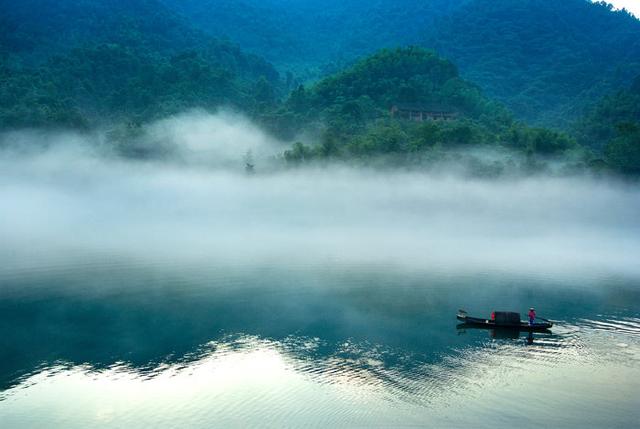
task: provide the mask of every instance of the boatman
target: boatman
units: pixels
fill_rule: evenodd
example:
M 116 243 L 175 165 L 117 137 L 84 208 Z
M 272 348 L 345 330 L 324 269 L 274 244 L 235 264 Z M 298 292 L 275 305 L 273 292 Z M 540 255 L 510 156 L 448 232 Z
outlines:
M 532 306 L 529 310 L 528 314 L 529 320 L 529 324 L 531 327 L 534 323 L 536 315 L 535 309 Z

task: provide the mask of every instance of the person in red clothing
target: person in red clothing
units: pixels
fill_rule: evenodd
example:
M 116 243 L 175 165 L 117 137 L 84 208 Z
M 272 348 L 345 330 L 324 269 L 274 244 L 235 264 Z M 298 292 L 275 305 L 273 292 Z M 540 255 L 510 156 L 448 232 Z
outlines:
M 534 308 L 532 306 L 529 310 L 528 316 L 529 318 L 529 325 L 533 325 L 535 321 L 536 313 Z

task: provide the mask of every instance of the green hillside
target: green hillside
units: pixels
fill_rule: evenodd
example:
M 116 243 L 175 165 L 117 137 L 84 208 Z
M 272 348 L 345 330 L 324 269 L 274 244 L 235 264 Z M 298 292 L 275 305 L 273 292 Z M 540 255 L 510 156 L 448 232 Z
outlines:
M 485 121 L 499 113 L 507 117 L 507 112 L 499 106 L 485 98 L 478 87 L 460 78 L 454 64 L 430 51 L 415 47 L 401 49 L 383 50 L 360 61 L 350 68 L 322 80 L 307 89 L 302 85 L 294 91 L 279 112 L 284 115 L 291 115 L 293 124 L 307 124 L 311 122 L 329 123 L 333 126 L 347 129 L 354 129 L 371 120 L 389 116 L 389 109 L 395 104 L 414 103 L 457 112 L 460 116 L 470 119 L 477 119 L 484 115 Z
M 478 85 L 487 95 L 500 101 L 512 111 L 516 118 L 540 125 L 570 129 L 573 122 L 606 94 L 629 85 L 640 69 L 640 21 L 623 12 L 615 12 L 607 4 L 594 4 L 586 0 L 549 1 L 543 0 L 435 0 L 427 2 L 404 0 L 345 1 L 329 0 L 323 2 L 284 0 L 167 0 L 103 1 L 0 0 L 0 25 L 9 31 L 0 32 L 0 60 L 16 75 L 39 66 L 47 67 L 52 55 L 69 55 L 71 50 L 113 44 L 121 46 L 146 62 L 152 57 L 162 59 L 151 68 L 163 69 L 171 57 L 193 50 L 210 68 L 232 73 L 233 86 L 247 88 L 264 76 L 280 97 L 301 82 L 338 72 L 361 57 L 385 47 L 420 45 L 434 50 L 457 65 L 462 77 Z M 280 86 L 274 69 L 260 57 L 273 62 L 285 78 Z M 248 95 L 233 92 L 227 98 L 245 99 Z M 232 43 L 217 40 L 211 46 L 212 36 L 227 39 Z M 205 99 L 220 98 L 219 94 L 205 94 Z M 200 80 L 199 85 L 210 85 Z
M 480 86 L 488 95 L 501 101 L 520 119 L 538 124 L 569 129 L 573 121 L 580 117 L 586 108 L 611 91 L 628 85 L 640 71 L 640 21 L 627 13 L 613 11 L 610 6 L 585 0 L 434 0 L 423 2 L 404 0 L 343 1 L 329 0 L 321 2 L 286 0 L 163 0 L 165 4 L 210 34 L 229 38 L 244 47 L 269 59 L 283 72 L 291 71 L 303 81 L 334 73 L 353 63 L 356 59 L 385 47 L 419 45 L 434 50 L 458 65 L 462 76 Z
M 1 5 L 3 24 L 16 31 L 3 33 L 1 41 L 2 85 L 0 89 L 0 123 L 2 127 L 41 126 L 80 126 L 121 119 L 146 120 L 196 107 L 211 108 L 221 105 L 238 106 L 250 112 L 262 101 L 255 97 L 261 87 L 274 94 L 283 91 L 278 74 L 272 66 L 260 57 L 245 53 L 233 44 L 212 38 L 194 29 L 185 21 L 153 0 L 101 2 L 97 0 L 71 1 L 30 0 L 16 4 L 2 0 Z M 34 14 L 34 9 L 46 13 Z
M 601 157 L 609 168 L 635 175 L 635 143 L 638 120 L 638 83 L 630 87 L 633 75 L 640 75 L 640 21 L 623 12 L 614 12 L 608 5 L 576 0 L 553 2 L 538 0 L 445 0 L 416 4 L 406 1 L 307 2 L 288 0 L 244 0 L 194 1 L 153 0 L 115 1 L 28 0 L 18 3 L 0 0 L 0 24 L 10 31 L 0 32 L 0 130 L 25 127 L 62 127 L 87 128 L 107 124 L 139 124 L 194 108 L 212 110 L 225 105 L 242 111 L 285 140 L 294 140 L 304 133 L 320 144 L 295 146 L 286 156 L 292 162 L 313 159 L 366 159 L 383 156 L 406 164 L 455 152 L 460 148 L 506 148 L 524 157 L 531 167 L 548 157 L 570 159 L 583 166 Z M 352 63 L 304 86 L 290 71 L 283 80 L 270 63 L 245 48 L 276 61 L 281 69 L 316 75 Z M 422 112 L 438 112 L 449 120 L 411 121 L 402 116 L 403 106 L 412 106 Z M 434 52 L 420 47 L 396 48 L 413 39 L 437 48 Z M 242 42 L 242 48 L 213 34 Z M 547 128 L 569 129 L 573 137 Z M 393 105 L 401 109 L 391 116 Z
M 622 173 L 636 175 L 640 174 L 640 76 L 638 76 L 632 86 L 604 97 L 600 103 L 580 121 L 576 129 L 577 138 L 583 145 L 591 147 L 604 158 L 608 167 Z
M 462 148 L 480 147 L 497 149 L 504 148 L 529 157 L 563 156 L 566 151 L 577 149 L 575 142 L 563 134 L 543 129 L 533 129 L 517 122 L 503 106 L 485 97 L 478 87 L 460 78 L 455 65 L 433 53 L 420 48 L 412 47 L 404 49 L 383 50 L 359 62 L 351 68 L 322 80 L 308 89 L 301 87 L 293 93 L 283 106 L 263 118 L 264 122 L 285 137 L 292 138 L 298 133 L 315 127 L 319 134 L 320 144 L 313 146 L 296 145 L 285 155 L 290 162 L 298 162 L 328 158 L 347 159 L 370 159 L 382 156 L 392 157 L 395 163 L 409 164 L 439 157 Z M 390 114 L 390 107 L 410 104 L 420 109 L 446 112 L 451 115 L 450 120 L 411 120 L 401 116 Z
M 625 13 L 612 11 L 610 6 L 578 0 L 549 1 L 543 0 L 474 0 L 440 22 L 425 42 L 459 65 L 462 75 L 477 83 L 490 95 L 502 101 L 521 118 L 538 123 L 564 127 L 580 116 L 586 107 L 614 88 L 627 85 L 640 70 L 640 21 Z
M 250 51 L 263 56 L 278 66 L 283 72 L 290 71 L 303 79 L 312 78 L 331 72 L 336 72 L 360 56 L 372 53 L 384 47 L 394 47 L 416 43 L 437 18 L 445 15 L 468 0 L 433 0 L 422 2 L 411 0 L 327 0 L 321 1 L 273 0 L 161 0 L 170 8 L 177 11 L 201 29 L 216 37 L 226 37 Z

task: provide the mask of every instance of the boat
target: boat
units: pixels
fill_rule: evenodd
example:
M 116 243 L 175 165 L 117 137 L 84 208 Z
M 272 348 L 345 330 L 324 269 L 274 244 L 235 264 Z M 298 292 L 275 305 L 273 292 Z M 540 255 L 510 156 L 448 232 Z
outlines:
M 466 311 L 459 309 L 457 316 L 458 321 L 464 322 L 457 328 L 481 328 L 494 329 L 498 328 L 518 330 L 522 331 L 541 332 L 547 331 L 553 326 L 553 322 L 543 318 L 537 317 L 535 322 L 531 324 L 527 321 L 521 321 L 519 313 L 515 312 L 494 311 L 495 319 L 487 319 L 468 316 Z

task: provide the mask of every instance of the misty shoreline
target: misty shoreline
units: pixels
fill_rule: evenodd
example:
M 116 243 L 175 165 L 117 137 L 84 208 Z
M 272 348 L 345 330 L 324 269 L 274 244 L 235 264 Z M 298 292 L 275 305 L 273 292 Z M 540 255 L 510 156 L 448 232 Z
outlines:
M 163 123 L 150 128 L 169 138 L 182 155 L 172 159 L 131 159 L 106 152 L 79 134 L 22 133 L 9 135 L 17 149 L 0 149 L 0 218 L 1 254 L 16 261 L 34 256 L 31 265 L 46 264 L 47 258 L 103 253 L 147 260 L 170 258 L 180 262 L 207 259 L 223 265 L 239 261 L 248 264 L 303 264 L 330 261 L 361 264 L 394 264 L 409 268 L 436 267 L 445 271 L 499 270 L 571 275 L 597 271 L 640 277 L 634 255 L 640 254 L 640 187 L 630 182 L 584 174 L 473 176 L 452 168 L 432 172 L 336 165 L 283 167 L 268 163 L 281 146 L 241 118 L 214 118 Z M 246 175 L 242 159 L 249 149 L 255 155 L 256 174 Z
M 588 177 L 593 179 L 633 184 L 639 183 L 636 177 L 616 174 L 601 167 L 590 165 L 582 153 L 531 157 L 520 152 L 493 145 L 477 144 L 466 147 L 439 147 L 423 153 L 370 155 L 345 159 L 339 158 L 291 162 L 286 155 L 296 143 L 312 147 L 320 145 L 318 136 L 313 133 L 303 134 L 289 141 L 282 141 L 267 132 L 240 113 L 228 110 L 211 113 L 201 110 L 194 110 L 130 129 L 123 125 L 86 130 L 31 128 L 0 132 L 0 152 L 4 156 L 35 157 L 51 152 L 78 152 L 85 157 L 143 164 L 161 163 L 192 168 L 215 170 L 221 169 L 243 173 L 249 160 L 260 175 L 275 174 L 296 169 L 326 171 L 330 175 L 332 169 L 353 169 L 389 174 L 405 172 L 439 176 L 452 176 L 486 180 L 519 180 L 530 177 Z

